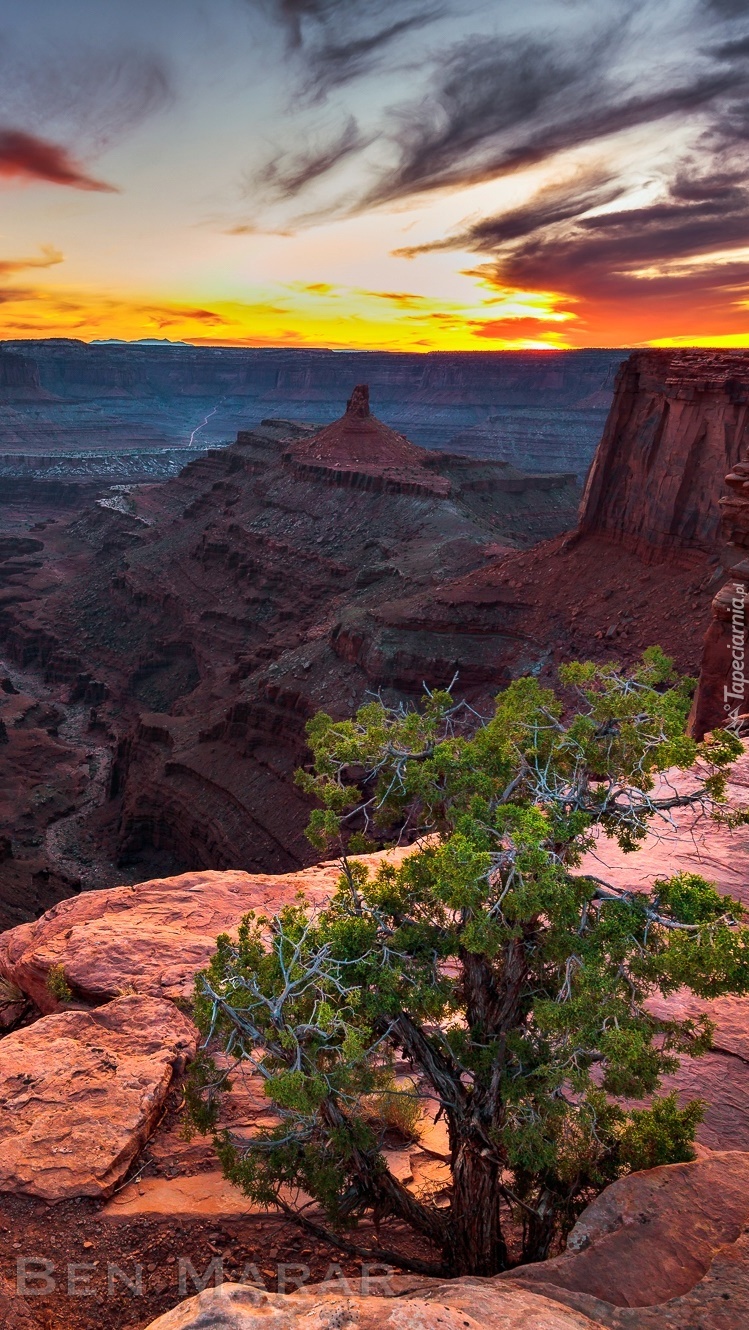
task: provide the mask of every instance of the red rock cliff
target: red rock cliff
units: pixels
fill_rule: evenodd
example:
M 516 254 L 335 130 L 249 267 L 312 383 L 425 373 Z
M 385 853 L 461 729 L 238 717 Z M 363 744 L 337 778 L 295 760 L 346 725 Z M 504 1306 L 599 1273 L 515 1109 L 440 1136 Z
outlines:
M 587 482 L 581 512 L 580 532 L 605 534 L 647 557 L 672 551 L 713 551 L 717 544 L 723 478 L 742 454 L 746 443 L 749 406 L 749 352 L 659 351 L 633 352 L 618 373 L 612 409 Z

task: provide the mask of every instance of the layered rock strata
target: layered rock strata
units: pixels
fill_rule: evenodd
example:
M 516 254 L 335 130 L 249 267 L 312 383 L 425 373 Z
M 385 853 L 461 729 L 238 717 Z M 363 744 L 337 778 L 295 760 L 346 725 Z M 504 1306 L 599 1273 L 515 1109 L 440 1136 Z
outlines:
M 17 560 L 0 601 L 0 630 L 11 658 L 89 700 L 106 732 L 119 731 L 107 806 L 92 822 L 94 833 L 136 878 L 195 867 L 291 871 L 314 857 L 303 833 L 309 806 L 293 784 L 293 771 L 306 760 L 304 725 L 317 708 L 354 708 L 372 688 L 419 693 L 423 682 L 448 683 L 457 668 L 466 687 L 493 688 L 507 673 L 502 659 L 519 645 L 532 658 L 537 646 L 524 632 L 521 607 L 504 595 L 500 615 L 488 603 L 468 613 L 438 599 L 450 578 L 484 567 L 497 552 L 562 529 L 573 519 L 578 494 L 570 476 L 524 476 L 512 467 L 426 452 L 372 417 L 362 393 L 342 419 L 320 432 L 285 424 L 242 433 L 234 446 L 201 457 L 168 485 L 131 489 L 119 503 L 100 504 L 65 530 L 44 530 L 39 555 Z M 93 872 L 85 874 L 85 886 L 99 885 Z
M 734 452 L 741 434 L 744 359 L 735 353 L 635 353 L 622 376 L 576 535 L 554 535 L 573 524 L 576 493 L 567 476 L 525 476 L 512 467 L 421 449 L 373 417 L 362 392 L 342 419 L 320 431 L 279 421 L 241 433 L 233 446 L 206 454 L 165 485 L 134 487 L 67 526 L 49 527 L 39 534 L 40 551 L 11 559 L 0 597 L 0 630 L 10 657 L 72 695 L 90 697 L 103 735 L 118 735 L 107 805 L 86 815 L 81 835 L 67 822 L 63 857 L 46 830 L 42 834 L 57 858 L 49 867 L 71 880 L 70 863 L 78 857 L 85 887 L 111 883 L 112 862 L 135 880 L 195 867 L 292 871 L 312 858 L 303 831 L 309 808 L 293 783 L 293 771 L 306 760 L 304 724 L 319 707 L 344 715 L 379 688 L 395 701 L 458 676 L 457 689 L 483 708 L 512 675 L 530 671 L 549 681 L 564 657 L 616 658 L 628 664 L 647 646 L 659 641 L 685 672 L 695 673 L 720 563 L 712 532 L 716 457 Z M 6 827 L 19 884 L 28 852 L 13 837 L 18 818 Z M 21 736 L 7 726 L 12 748 Z
M 605 534 L 623 545 L 650 556 L 716 550 L 720 512 L 719 503 L 725 473 L 740 457 L 749 437 L 749 352 L 661 351 L 633 352 L 618 373 L 611 411 L 586 484 L 579 529 L 585 534 Z

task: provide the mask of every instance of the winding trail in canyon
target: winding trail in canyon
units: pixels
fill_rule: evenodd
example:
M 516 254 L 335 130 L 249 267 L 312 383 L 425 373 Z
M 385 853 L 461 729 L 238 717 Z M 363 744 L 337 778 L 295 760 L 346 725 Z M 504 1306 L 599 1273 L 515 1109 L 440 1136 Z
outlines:
M 208 423 L 208 422 L 218 411 L 220 407 L 224 402 L 226 398 L 222 397 L 208 413 L 200 424 L 191 432 L 187 446 L 192 446 L 197 435 Z

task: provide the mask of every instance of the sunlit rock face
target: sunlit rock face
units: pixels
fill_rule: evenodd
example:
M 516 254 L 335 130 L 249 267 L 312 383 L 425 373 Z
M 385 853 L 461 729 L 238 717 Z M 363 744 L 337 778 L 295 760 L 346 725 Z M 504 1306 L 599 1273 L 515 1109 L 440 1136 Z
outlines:
M 195 1050 L 197 1035 L 192 1023 L 170 1002 L 125 995 L 97 1010 L 71 1010 L 47 1016 L 0 1039 L 0 1101 L 3 1111 L 0 1126 L 0 1193 L 33 1196 L 52 1202 L 80 1196 L 107 1197 L 124 1175 L 153 1129 L 177 1068 L 182 1069 Z

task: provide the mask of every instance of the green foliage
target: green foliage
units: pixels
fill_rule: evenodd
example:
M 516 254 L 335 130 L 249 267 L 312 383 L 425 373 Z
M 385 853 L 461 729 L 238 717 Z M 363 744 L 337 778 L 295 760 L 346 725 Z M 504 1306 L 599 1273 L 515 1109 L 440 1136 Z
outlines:
M 702 996 L 749 991 L 749 935 L 740 905 L 694 874 L 658 882 L 653 893 L 622 891 L 580 872 L 581 859 L 596 835 L 607 835 L 629 852 L 675 808 L 719 815 L 726 771 L 741 747 L 727 732 L 698 743 L 685 733 L 693 681 L 678 679 L 663 652 L 652 647 L 629 675 L 613 664 L 573 663 L 562 670 L 563 698 L 528 677 L 509 684 L 486 721 L 444 692 L 429 693 L 418 710 L 370 701 L 345 722 L 320 713 L 307 726 L 314 770 L 298 774 L 299 784 L 322 804 L 311 817 L 309 837 L 319 849 L 341 853 L 343 873 L 330 905 L 314 915 L 300 899 L 270 920 L 247 916 L 235 943 L 222 936 L 211 964 L 197 980 L 196 1018 L 205 1035 L 233 1059 L 254 1058 L 279 1122 L 240 1148 L 225 1134 L 218 1143 L 224 1169 L 255 1200 L 270 1204 L 296 1188 L 316 1198 L 333 1225 L 350 1227 L 364 1211 L 398 1216 L 442 1249 L 442 1270 L 488 1274 L 507 1264 L 502 1228 L 511 1212 L 525 1231 L 525 1259 L 542 1258 L 597 1191 L 630 1169 L 689 1159 L 702 1105 L 657 1097 L 662 1076 L 710 1046 L 710 1022 L 658 1020 L 648 1009 L 647 998 L 685 985 Z M 453 1196 L 447 1209 L 414 1199 L 390 1174 L 381 1150 L 383 1128 L 392 1122 L 396 1058 L 409 1059 L 422 1092 L 439 1102 L 450 1132 Z M 396 834 L 419 843 L 398 868 L 385 864 L 373 875 L 351 853 Z M 658 774 L 699 760 L 707 775 L 680 794 Z M 216 1077 L 198 1066 L 195 1103 L 215 1102 Z M 653 1097 L 649 1108 L 627 1109 L 623 1102 Z
M 184 1121 L 186 1139 L 190 1140 L 196 1130 L 203 1134 L 211 1132 L 216 1128 L 220 1106 L 221 1091 L 231 1088 L 231 1082 L 220 1075 L 215 1062 L 204 1050 L 200 1050 L 192 1063 L 185 1087 L 185 1101 L 186 1113 Z
M 52 966 L 48 972 L 46 983 L 47 988 L 51 995 L 60 1003 L 66 1003 L 72 1000 L 73 995 L 67 981 L 63 965 L 58 963 Z
M 667 1096 L 654 1099 L 648 1110 L 634 1110 L 629 1114 L 621 1139 L 621 1157 L 633 1171 L 674 1163 L 687 1162 L 695 1157 L 693 1148 L 694 1132 L 704 1116 L 704 1105 L 699 1101 L 693 1101 L 680 1111 L 675 1093 Z

